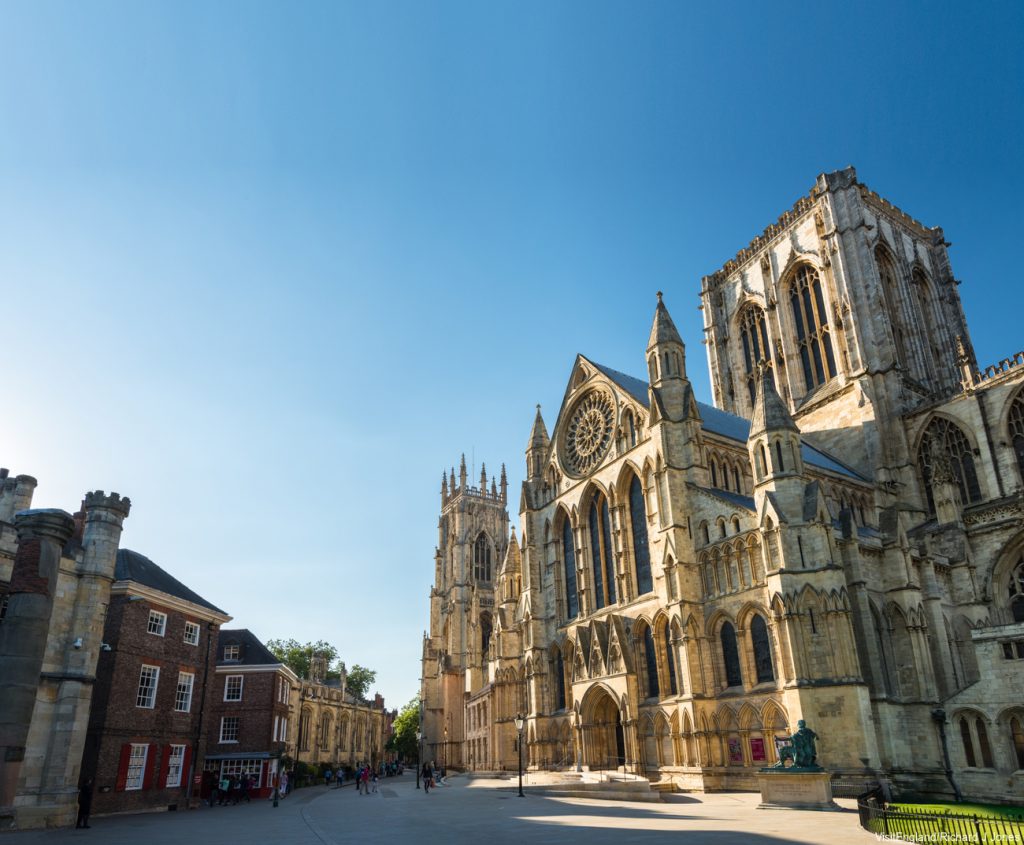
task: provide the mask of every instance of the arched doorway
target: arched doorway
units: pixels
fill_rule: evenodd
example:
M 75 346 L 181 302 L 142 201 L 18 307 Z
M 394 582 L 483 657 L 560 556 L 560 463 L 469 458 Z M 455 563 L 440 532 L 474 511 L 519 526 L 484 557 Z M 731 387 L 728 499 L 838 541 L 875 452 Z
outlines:
M 604 688 L 596 687 L 590 690 L 584 698 L 581 709 L 584 763 L 592 769 L 614 769 L 626 764 L 625 738 L 620 709 L 612 697 Z

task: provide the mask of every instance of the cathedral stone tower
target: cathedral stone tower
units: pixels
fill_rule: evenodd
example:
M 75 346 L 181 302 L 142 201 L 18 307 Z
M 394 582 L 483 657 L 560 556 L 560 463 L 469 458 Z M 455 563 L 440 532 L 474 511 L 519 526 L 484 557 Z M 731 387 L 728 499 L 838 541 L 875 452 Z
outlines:
M 442 474 L 438 544 L 435 554 L 435 582 L 430 595 L 430 631 L 423 644 L 422 728 L 424 755 L 441 765 L 463 767 L 465 701 L 488 683 L 488 653 L 495 623 L 495 586 L 508 546 L 507 480 L 504 465 L 499 480 L 487 477 L 486 467 L 482 465 L 478 487 L 469 486 L 465 458 L 463 454 L 457 483 L 454 467 L 448 475 Z

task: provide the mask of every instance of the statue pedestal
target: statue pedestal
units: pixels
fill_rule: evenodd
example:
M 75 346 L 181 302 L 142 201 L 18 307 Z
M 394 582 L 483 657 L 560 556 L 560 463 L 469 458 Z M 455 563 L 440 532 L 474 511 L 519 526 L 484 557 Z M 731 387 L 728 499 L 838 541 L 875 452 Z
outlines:
M 839 810 L 832 797 L 829 772 L 819 769 L 801 769 L 792 767 L 761 769 L 757 775 L 762 799 L 759 809 L 765 809 Z

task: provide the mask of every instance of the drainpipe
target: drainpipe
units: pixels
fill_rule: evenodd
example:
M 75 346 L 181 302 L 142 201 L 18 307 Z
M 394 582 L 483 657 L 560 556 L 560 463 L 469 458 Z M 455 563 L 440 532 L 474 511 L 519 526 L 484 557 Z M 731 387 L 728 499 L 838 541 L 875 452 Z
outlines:
M 944 709 L 940 708 L 936 708 L 931 711 L 931 716 L 938 729 L 943 757 L 945 775 L 953 789 L 956 802 L 963 802 L 963 796 L 959 787 L 954 778 L 949 753 L 947 737 L 945 729 L 946 719 L 946 713 Z

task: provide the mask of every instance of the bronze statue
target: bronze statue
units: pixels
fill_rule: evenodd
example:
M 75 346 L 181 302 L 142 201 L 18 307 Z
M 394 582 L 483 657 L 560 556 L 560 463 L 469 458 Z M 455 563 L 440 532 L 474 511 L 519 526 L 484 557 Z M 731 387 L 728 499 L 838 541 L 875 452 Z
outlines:
M 816 750 L 815 741 L 818 735 L 814 731 L 806 727 L 805 721 L 801 719 L 798 723 L 798 729 L 790 738 L 790 745 L 781 747 L 779 751 L 779 760 L 774 768 L 785 768 L 785 760 L 790 760 L 793 764 L 792 768 L 805 769 L 820 769 L 816 761 Z

